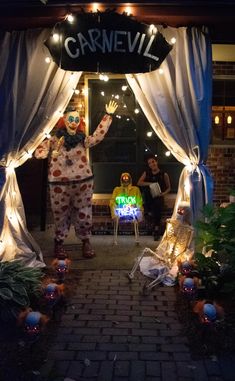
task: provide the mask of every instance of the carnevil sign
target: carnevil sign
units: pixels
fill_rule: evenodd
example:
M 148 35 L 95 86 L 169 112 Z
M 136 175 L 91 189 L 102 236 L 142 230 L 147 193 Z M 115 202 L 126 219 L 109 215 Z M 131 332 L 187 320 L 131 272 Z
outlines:
M 60 23 L 56 24 L 50 37 L 45 43 L 49 50 L 54 61 L 64 70 L 81 71 L 125 73 L 136 73 L 152 71 L 158 68 L 172 48 L 159 31 L 150 28 L 150 26 L 136 21 L 125 15 L 122 15 L 115 12 L 105 12 L 103 13 L 82 13 L 75 16 L 72 24 L 67 20 Z

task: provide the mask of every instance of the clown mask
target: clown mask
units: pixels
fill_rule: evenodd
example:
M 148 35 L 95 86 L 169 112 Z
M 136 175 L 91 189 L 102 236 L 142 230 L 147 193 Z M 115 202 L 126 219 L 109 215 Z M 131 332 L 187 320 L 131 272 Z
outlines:
M 80 122 L 80 117 L 78 112 L 76 111 L 69 111 L 71 112 L 67 112 L 64 116 L 64 121 L 66 128 L 67 131 L 69 135 L 75 135 Z

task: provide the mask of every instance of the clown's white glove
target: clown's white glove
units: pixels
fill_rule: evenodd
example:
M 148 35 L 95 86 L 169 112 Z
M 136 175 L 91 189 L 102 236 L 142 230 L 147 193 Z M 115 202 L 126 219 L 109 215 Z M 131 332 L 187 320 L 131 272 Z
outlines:
M 105 106 L 107 114 L 111 115 L 112 113 L 113 115 L 116 110 L 118 106 L 118 105 L 115 101 L 111 100 L 110 101 L 108 105 L 106 104 Z
M 63 136 L 58 140 L 57 144 L 56 149 L 52 151 L 52 158 L 57 158 L 60 154 L 60 150 L 64 143 L 64 138 Z
M 56 150 L 53 150 L 51 154 L 52 158 L 57 158 L 60 154 L 60 152 Z

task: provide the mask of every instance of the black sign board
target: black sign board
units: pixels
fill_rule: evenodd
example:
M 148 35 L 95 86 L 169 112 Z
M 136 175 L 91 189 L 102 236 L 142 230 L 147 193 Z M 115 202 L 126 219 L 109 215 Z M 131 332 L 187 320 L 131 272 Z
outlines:
M 124 14 L 120 14 L 111 11 L 100 13 L 83 13 L 75 15 L 72 24 L 67 20 L 57 24 L 54 28 L 53 33 L 45 43 L 57 65 L 65 70 L 78 71 L 125 73 L 142 73 L 151 71 L 158 68 L 172 48 L 159 31 L 155 33 L 150 31 L 149 25 L 141 23 Z M 57 34 L 57 39 L 53 38 L 53 34 Z

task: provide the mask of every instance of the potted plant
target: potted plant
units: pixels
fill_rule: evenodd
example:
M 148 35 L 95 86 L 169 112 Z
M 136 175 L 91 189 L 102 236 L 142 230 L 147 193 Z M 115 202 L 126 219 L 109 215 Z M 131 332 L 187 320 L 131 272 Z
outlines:
M 235 203 L 231 203 L 225 208 L 209 205 L 206 206 L 203 210 L 203 214 L 204 218 L 196 223 L 196 253 L 195 258 L 198 265 L 198 269 L 201 279 L 205 281 L 205 286 L 210 288 L 217 292 L 227 293 L 232 297 L 234 297 L 235 287 L 235 216 Z
M 41 289 L 41 283 L 42 273 L 40 269 L 37 269 L 26 267 L 19 261 L 13 261 L 9 262 L 0 262 L 0 321 L 4 322 L 15 321 L 19 314 L 19 312 L 28 307 L 32 298 L 40 295 Z

